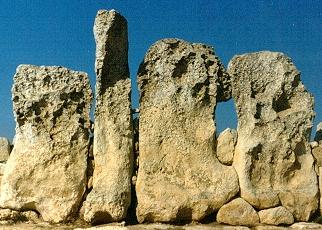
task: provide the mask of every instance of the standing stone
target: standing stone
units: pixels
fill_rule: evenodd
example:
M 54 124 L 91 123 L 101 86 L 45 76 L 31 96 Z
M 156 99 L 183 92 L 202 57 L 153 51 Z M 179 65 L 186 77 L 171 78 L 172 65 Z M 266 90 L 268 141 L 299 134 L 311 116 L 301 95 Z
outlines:
M 0 162 L 4 162 L 8 160 L 10 153 L 11 148 L 8 139 L 4 138 L 5 137 L 0 137 Z
M 93 189 L 87 197 L 84 203 L 84 219 L 89 222 L 106 222 L 119 221 L 125 218 L 131 201 L 132 152 L 132 138 L 131 105 L 130 95 L 131 91 L 131 84 L 129 76 L 128 59 L 128 47 L 127 24 L 126 19 L 114 10 L 108 11 L 100 10 L 95 18 L 94 32 L 96 43 L 96 62 L 95 64 L 97 77 L 96 90 L 96 103 L 95 118 L 94 141 L 94 155 L 95 167 L 93 177 Z
M 55 66 L 51 67 L 42 66 L 20 65 L 14 77 L 14 84 L 12 90 L 14 111 L 16 122 L 16 128 L 15 145 L 5 168 L 1 186 L 0 207 L 18 210 L 34 210 L 40 213 L 45 221 L 57 223 L 65 221 L 77 212 L 85 190 L 86 182 L 87 153 L 89 136 L 88 130 L 89 124 L 89 113 L 92 95 L 87 74 L 82 72 L 78 72 Z
M 281 225 L 281 224 L 285 225 L 289 225 L 294 223 L 294 218 L 292 214 L 284 207 L 283 206 L 279 206 L 279 207 L 268 209 L 262 210 L 258 212 L 261 224 L 276 225 Z
M 140 150 L 139 163 L 139 169 L 136 187 L 138 201 L 137 216 L 139 222 L 166 222 L 180 220 L 200 220 L 217 210 L 234 196 L 239 190 L 236 173 L 232 167 L 222 165 L 216 157 L 215 148 L 215 125 L 213 117 L 216 101 L 224 100 L 230 94 L 223 91 L 227 76 L 223 66 L 214 54 L 213 48 L 200 44 L 191 44 L 182 40 L 174 39 L 166 39 L 157 42 L 149 50 L 140 66 L 138 74 L 138 81 L 140 93 L 140 107 L 139 146 Z
M 297 221 L 307 221 L 311 215 L 318 208 L 318 192 L 317 177 L 313 167 L 313 158 L 310 151 L 309 140 L 314 115 L 313 106 L 313 97 L 306 90 L 300 79 L 300 74 L 290 59 L 281 53 L 267 51 L 236 56 L 230 61 L 228 71 L 232 78 L 233 96 L 236 104 L 238 119 L 238 136 L 233 165 L 238 173 L 242 198 L 258 209 L 265 209 L 277 206 L 281 203 L 284 207 L 291 211 Z
M 227 128 L 220 134 L 217 140 L 217 154 L 218 160 L 222 163 L 227 165 L 231 165 L 233 161 L 235 146 L 237 142 L 237 134 L 236 130 L 228 128 Z
M 221 207 L 217 214 L 217 222 L 232 225 L 237 225 L 254 226 L 259 224 L 259 217 L 257 213 L 253 207 L 251 205 L 241 198 L 237 198 Z

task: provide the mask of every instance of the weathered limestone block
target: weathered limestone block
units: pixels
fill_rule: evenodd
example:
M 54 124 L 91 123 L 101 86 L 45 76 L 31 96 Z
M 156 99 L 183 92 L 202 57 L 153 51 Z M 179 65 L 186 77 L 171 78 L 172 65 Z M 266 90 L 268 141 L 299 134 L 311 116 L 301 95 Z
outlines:
M 131 199 L 132 154 L 132 138 L 131 105 L 130 95 L 131 89 L 131 84 L 129 76 L 128 59 L 128 47 L 127 24 L 126 19 L 114 10 L 108 11 L 100 10 L 95 18 L 94 32 L 96 43 L 96 72 L 97 76 L 96 89 L 96 107 L 95 114 L 94 147 L 93 152 L 94 156 L 95 166 L 93 177 L 93 189 L 87 197 L 84 203 L 84 219 L 89 222 L 98 222 L 103 223 L 121 220 L 125 218 Z
M 313 97 L 306 90 L 300 79 L 300 73 L 288 57 L 281 53 L 267 51 L 236 56 L 229 63 L 228 71 L 232 78 L 233 96 L 236 104 L 238 119 L 238 136 L 233 165 L 238 173 L 241 190 L 241 197 L 258 209 L 265 209 L 278 206 L 280 203 L 291 212 L 297 221 L 307 221 L 311 214 L 318 208 L 318 192 L 317 177 L 313 167 L 313 158 L 310 151 L 309 140 L 314 115 L 313 108 Z
M 55 66 L 51 67 L 42 66 L 20 65 L 14 77 L 14 84 L 12 89 L 14 110 L 16 125 L 15 145 L 5 168 L 4 174 L 1 185 L 0 207 L 18 210 L 34 210 L 39 212 L 45 221 L 57 223 L 65 221 L 77 212 L 86 186 L 86 175 L 88 142 L 89 113 L 92 95 L 87 74 L 82 72 L 78 72 Z
M 41 221 L 37 213 L 32 211 L 25 211 L 21 212 L 9 209 L 0 209 L 0 220 L 1 222 L 8 221 L 7 223 L 9 224 L 13 224 L 17 222 L 26 222 L 28 221 L 33 223 L 37 223 Z
M 318 167 L 322 167 L 322 145 L 317 145 L 316 147 L 312 148 L 312 154 L 314 158 L 315 162 Z
M 294 223 L 294 218 L 292 214 L 286 208 L 282 206 L 279 206 L 279 207 L 268 209 L 262 210 L 258 212 L 258 214 L 260 219 L 260 223 L 264 224 L 273 225 L 281 225 L 279 224 L 289 225 Z
M 12 210 L 8 209 L 0 209 L 0 221 L 3 221 L 12 220 L 13 222 L 18 220 L 19 218 L 19 212 L 17 211 Z
M 140 106 L 139 145 L 140 151 L 138 176 L 136 186 L 138 204 L 136 212 L 139 222 L 164 222 L 180 220 L 200 220 L 218 209 L 232 198 L 239 191 L 237 175 L 232 167 L 222 165 L 216 157 L 215 148 L 215 126 L 213 118 L 213 114 L 217 101 L 227 99 L 229 93 L 220 92 L 227 79 L 223 80 L 227 75 L 219 59 L 215 56 L 212 48 L 202 44 L 191 44 L 182 40 L 174 39 L 166 39 L 159 41 L 150 48 L 141 65 L 138 74 L 138 81 L 140 93 Z
M 318 230 L 322 229 L 322 225 L 317 223 L 307 222 L 297 222 L 299 223 L 295 223 L 289 227 L 292 229 L 298 229 L 296 230 L 304 229 L 302 230 L 314 229 Z
M 266 225 L 261 225 L 251 228 L 253 230 L 289 230 L 289 227 L 282 226 Z
M 217 154 L 218 160 L 222 163 L 227 165 L 231 165 L 233 162 L 234 153 L 235 149 L 235 146 L 237 142 L 237 134 L 236 130 L 228 128 L 227 128 L 220 134 L 217 140 Z
M 235 225 L 254 226 L 258 224 L 259 224 L 259 217 L 257 213 L 253 207 L 247 202 L 243 199 L 241 198 L 237 198 L 226 204 L 221 207 L 218 212 L 216 218 L 218 223 L 223 223 L 231 225 Z
M 318 142 L 322 142 L 322 122 L 321 122 L 317 125 L 317 129 L 316 134 L 314 140 Z
M 0 137 L 0 162 L 4 162 L 8 160 L 10 153 L 11 149 L 10 144 L 8 140 L 9 139 L 3 138 L 5 137 Z

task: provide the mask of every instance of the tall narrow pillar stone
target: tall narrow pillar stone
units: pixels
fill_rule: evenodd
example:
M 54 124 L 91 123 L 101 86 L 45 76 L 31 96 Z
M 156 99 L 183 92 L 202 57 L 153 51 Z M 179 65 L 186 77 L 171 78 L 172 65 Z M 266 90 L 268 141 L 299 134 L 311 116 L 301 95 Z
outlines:
M 129 76 L 128 59 L 128 46 L 127 23 L 126 19 L 117 12 L 113 10 L 110 11 L 100 10 L 97 14 L 95 21 L 94 30 L 96 45 L 96 60 L 95 65 L 97 77 L 96 88 L 96 99 L 94 141 L 94 157 L 95 167 L 93 177 L 93 188 L 87 197 L 83 207 L 84 215 L 84 220 L 94 223 L 101 223 L 121 220 L 125 218 L 130 203 L 131 195 L 132 153 L 132 137 L 131 104 L 130 96 L 131 90 L 131 84 Z

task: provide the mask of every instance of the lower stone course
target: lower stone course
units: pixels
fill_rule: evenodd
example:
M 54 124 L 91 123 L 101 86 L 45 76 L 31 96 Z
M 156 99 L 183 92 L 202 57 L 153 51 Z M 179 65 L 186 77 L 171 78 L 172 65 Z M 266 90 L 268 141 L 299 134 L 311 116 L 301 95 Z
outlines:
M 166 224 L 142 224 L 125 226 L 125 222 L 119 223 L 113 223 L 104 225 L 100 225 L 91 227 L 80 224 L 68 225 L 51 225 L 44 222 L 36 224 L 26 223 L 20 223 L 12 225 L 3 225 L 0 221 L 0 230 L 42 230 L 47 229 L 70 230 L 86 230 L 84 229 L 93 230 L 246 230 L 250 229 L 257 230 L 282 230 L 286 229 L 290 230 L 311 229 L 322 229 L 322 225 L 320 224 L 308 222 L 299 222 L 292 225 L 288 227 L 284 226 L 261 225 L 250 228 L 243 226 L 232 226 L 224 225 L 216 223 L 204 224 L 199 224 L 195 223 L 186 225 L 178 226 Z

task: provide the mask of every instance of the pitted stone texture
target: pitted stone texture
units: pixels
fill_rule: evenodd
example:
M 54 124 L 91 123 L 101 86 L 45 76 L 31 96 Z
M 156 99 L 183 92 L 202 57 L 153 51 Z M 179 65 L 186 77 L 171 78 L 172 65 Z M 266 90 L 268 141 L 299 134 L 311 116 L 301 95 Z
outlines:
M 289 225 L 294 223 L 294 218 L 292 214 L 284 207 L 283 206 L 279 206 L 279 207 L 268 209 L 262 210 L 258 212 L 259 217 L 262 224 L 275 225 L 279 225 L 283 224 L 285 225 Z
M 228 71 L 232 78 L 233 96 L 236 104 L 238 119 L 238 136 L 233 165 L 238 173 L 241 190 L 241 197 L 258 209 L 264 209 L 275 207 L 281 203 L 284 207 L 291 211 L 297 221 L 307 221 L 312 213 L 318 208 L 318 194 L 317 177 L 313 167 L 313 158 L 310 152 L 309 139 L 314 115 L 313 108 L 313 97 L 306 90 L 300 79 L 300 74 L 290 59 L 281 53 L 267 51 L 236 56 L 230 61 Z
M 241 198 L 237 198 L 226 204 L 221 207 L 218 212 L 216 218 L 218 223 L 223 223 L 231 225 L 255 226 L 259 224 L 259 217 L 257 213 L 253 207 L 247 202 L 243 199 Z
M 131 201 L 132 152 L 132 141 L 131 102 L 130 98 L 131 88 L 131 84 L 129 76 L 128 59 L 128 48 L 127 25 L 126 19 L 114 10 L 109 11 L 101 10 L 97 13 L 95 21 L 94 30 L 96 45 L 96 72 L 97 76 L 96 89 L 96 107 L 95 114 L 94 147 L 93 152 L 94 156 L 95 166 L 93 177 L 93 188 L 87 197 L 84 203 L 84 219 L 89 222 L 93 223 L 98 222 L 103 223 L 117 221 L 124 219 Z
M 20 65 L 14 77 L 14 84 L 12 89 L 14 110 L 16 125 L 15 145 L 5 168 L 1 186 L 0 207 L 18 210 L 34 210 L 39 212 L 45 221 L 53 223 L 67 221 L 69 217 L 75 214 L 80 204 L 86 185 L 86 176 L 88 140 L 89 113 L 92 95 L 87 74 L 82 72 L 78 72 L 55 66 L 51 67 L 42 66 Z
M 228 128 L 227 128 L 220 134 L 217 140 L 217 154 L 218 160 L 222 163 L 227 165 L 231 165 L 233 162 L 234 153 L 235 149 L 235 146 L 237 142 L 237 134 L 236 130 Z
M 0 137 L 0 162 L 4 162 L 8 160 L 10 153 L 11 148 L 8 139 L 4 138 L 5 137 Z
M 174 39 L 166 39 L 157 42 L 149 50 L 140 66 L 138 74 L 138 81 L 140 93 L 140 107 L 139 146 L 140 150 L 139 163 L 139 169 L 136 187 L 138 201 L 137 216 L 139 222 L 164 222 L 186 220 L 200 220 L 218 209 L 232 198 L 239 191 L 237 174 L 232 167 L 222 165 L 216 157 L 215 148 L 215 127 L 213 115 L 217 100 L 223 100 L 224 91 L 219 93 L 217 87 L 226 76 L 224 68 L 214 53 L 212 48 L 202 44 L 191 44 L 182 40 Z

